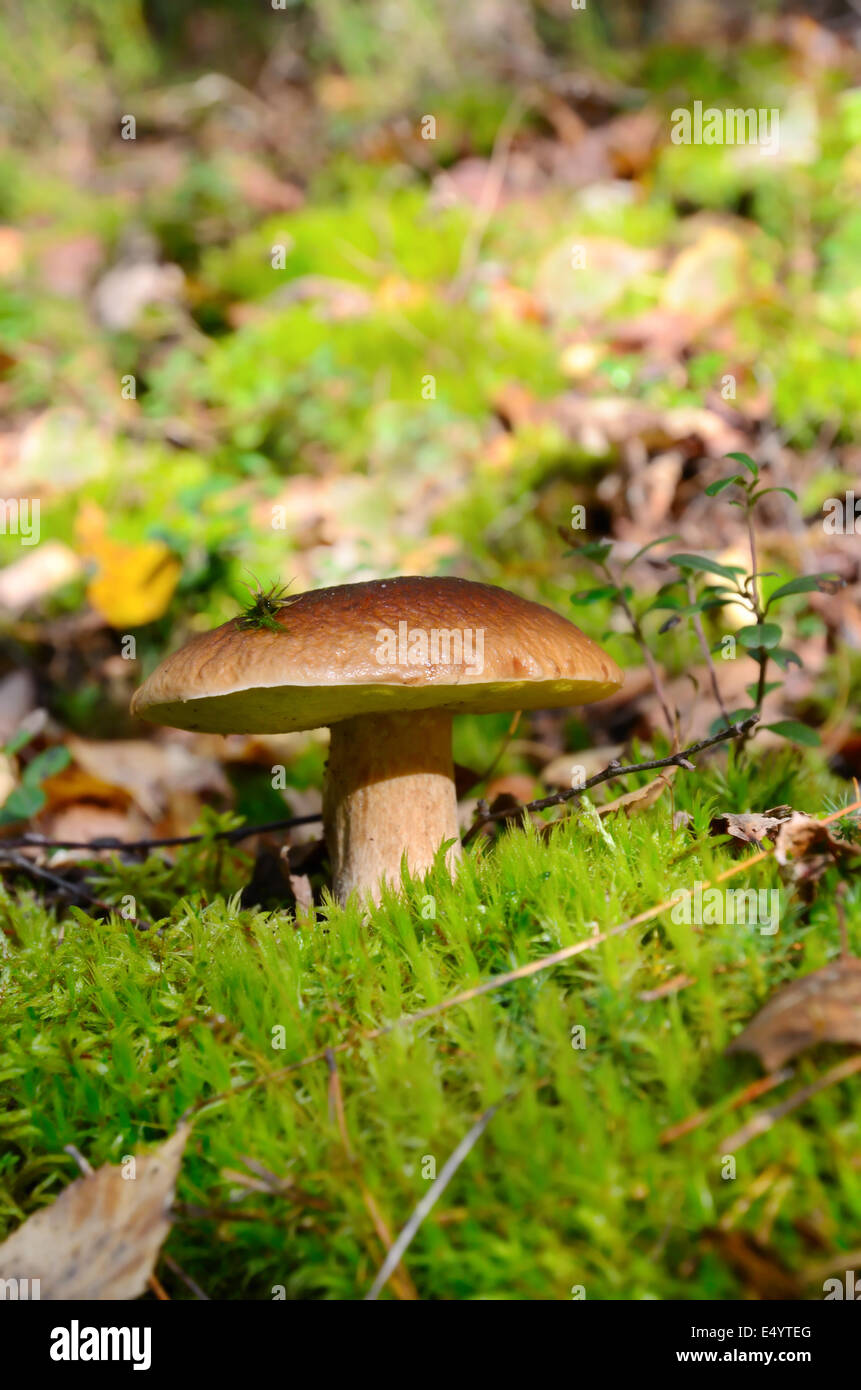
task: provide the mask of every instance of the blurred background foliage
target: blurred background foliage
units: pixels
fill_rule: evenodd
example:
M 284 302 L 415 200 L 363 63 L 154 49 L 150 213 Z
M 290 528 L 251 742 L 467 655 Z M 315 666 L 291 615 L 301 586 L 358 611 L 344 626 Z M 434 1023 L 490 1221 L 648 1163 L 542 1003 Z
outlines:
M 852 11 L 846 7 L 615 2 L 574 10 L 568 0 L 321 0 L 311 3 L 37 0 L 0 15 L 0 403 L 0 492 L 40 498 L 43 545 L 24 574 L 15 537 L 0 536 L 0 604 L 13 619 L 0 638 L 6 670 L 30 659 L 49 707 L 86 733 L 97 710 L 115 733 L 129 732 L 124 697 L 168 644 L 234 613 L 246 572 L 303 588 L 404 572 L 455 573 L 506 584 L 559 607 L 583 580 L 558 537 L 575 502 L 587 506 L 588 536 L 611 532 L 629 548 L 673 530 L 692 548 L 736 546 L 735 518 L 693 503 L 714 459 L 731 446 L 748 448 L 798 490 L 807 527 L 775 511 L 772 564 L 784 574 L 851 564 L 827 551 L 811 519 L 829 493 L 850 486 L 857 469 L 861 125 Z M 49 677 L 28 619 L 80 615 L 82 602 L 116 634 L 136 633 L 139 658 L 108 689 L 98 660 L 87 662 L 73 699 Z M 694 102 L 780 109 L 780 149 L 673 144 L 671 113 Z M 677 672 L 691 659 L 689 634 L 666 634 L 660 655 Z M 618 622 L 599 604 L 590 630 L 614 643 Z M 582 248 L 585 269 L 571 269 L 572 247 Z M 638 659 L 622 639 L 616 654 Z

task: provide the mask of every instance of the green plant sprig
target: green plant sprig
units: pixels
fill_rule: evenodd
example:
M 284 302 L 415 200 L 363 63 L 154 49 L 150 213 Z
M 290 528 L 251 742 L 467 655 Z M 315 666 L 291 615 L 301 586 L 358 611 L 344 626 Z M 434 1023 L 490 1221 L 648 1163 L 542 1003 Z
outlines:
M 277 614 L 295 602 L 298 596 L 284 597 L 290 584 L 279 587 L 277 581 L 265 592 L 258 583 L 254 578 L 255 589 L 248 584 L 244 585 L 252 596 L 252 601 L 234 622 L 239 631 L 264 629 L 283 634 L 287 630 L 276 621 Z
M 784 673 L 792 663 L 801 666 L 801 657 L 782 645 L 783 630 L 770 611 L 786 598 L 797 594 L 827 590 L 842 582 L 838 575 L 824 573 L 798 577 L 780 586 L 763 602 L 759 582 L 774 573 L 760 570 L 753 514 L 758 501 L 770 493 L 781 492 L 798 501 L 793 490 L 780 486 L 760 487 L 759 466 L 745 453 L 733 453 L 725 456 L 744 467 L 751 477 L 738 472 L 710 484 L 704 491 L 714 497 L 733 485 L 741 489 L 743 496 L 729 503 L 744 511 L 750 550 L 750 569 L 746 574 L 743 566 L 729 565 L 690 552 L 669 555 L 666 562 L 676 566 L 682 576 L 663 585 L 638 619 L 631 606 L 634 590 L 620 581 L 610 564 L 612 541 L 591 541 L 570 551 L 593 564 L 607 582 L 571 595 L 572 603 L 584 605 L 607 599 L 620 604 L 631 625 L 631 633 L 642 650 L 666 719 L 672 728 L 672 720 L 657 665 L 642 631 L 642 617 L 655 610 L 670 610 L 671 616 L 659 630 L 663 633 L 686 617 L 690 621 L 709 667 L 711 683 L 721 714 L 712 727 L 713 731 L 761 713 L 765 696 L 780 683 L 767 681 L 769 662 L 773 661 Z M 751 706 L 729 711 L 721 697 L 715 667 L 703 630 L 702 615 L 730 604 L 743 604 L 752 620 L 735 633 L 735 638 L 759 667 L 756 681 L 746 687 Z M 744 741 L 759 727 L 766 727 L 785 738 L 817 747 L 819 736 L 806 725 L 789 719 L 763 726 L 751 724 Z M 623 565 L 623 572 L 647 551 L 679 537 L 665 536 L 646 544 Z M 698 574 L 713 578 L 697 595 L 692 584 Z M 672 592 L 683 584 L 683 598 Z
M 729 503 L 744 512 L 750 552 L 750 570 L 746 575 L 741 567 L 724 565 L 697 555 L 679 554 L 668 557 L 669 562 L 681 569 L 687 582 L 692 573 L 701 572 L 717 576 L 724 583 L 707 586 L 701 595 L 681 611 L 697 620 L 702 612 L 724 607 L 729 603 L 739 603 L 748 609 L 753 621 L 738 630 L 734 636 L 759 667 L 757 680 L 746 690 L 753 703 L 750 710 L 723 713 L 723 720 L 735 720 L 751 712 L 761 714 L 764 697 L 780 683 L 767 683 L 768 664 L 772 659 L 784 672 L 793 664 L 801 666 L 801 658 L 796 653 L 782 646 L 783 630 L 779 623 L 768 620 L 771 608 L 791 595 L 827 589 L 834 582 L 841 583 L 838 576 L 824 573 L 796 578 L 779 587 L 763 603 L 760 581 L 774 572 L 759 570 L 754 513 L 757 503 L 769 493 L 781 492 L 797 502 L 797 496 L 791 489 L 781 486 L 760 487 L 759 466 L 745 453 L 737 452 L 725 456 L 743 466 L 751 476 L 736 473 L 711 483 L 705 490 L 707 496 L 716 496 L 731 486 L 739 488 L 744 496 Z M 791 719 L 764 726 L 786 738 L 812 746 L 818 746 L 819 736 L 806 725 Z

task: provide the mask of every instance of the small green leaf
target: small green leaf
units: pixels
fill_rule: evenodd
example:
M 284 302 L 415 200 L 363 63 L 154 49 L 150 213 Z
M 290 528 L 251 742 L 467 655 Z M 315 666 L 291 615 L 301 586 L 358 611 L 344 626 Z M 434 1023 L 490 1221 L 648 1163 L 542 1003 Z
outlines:
M 577 605 L 589 605 L 608 598 L 616 598 L 619 593 L 618 587 L 614 585 L 596 587 L 590 590 L 585 590 L 575 593 L 570 596 L 571 603 Z
M 731 724 L 742 723 L 747 719 L 758 712 L 755 708 L 751 707 L 730 710 L 728 716 Z
M 748 454 L 741 452 L 732 452 L 724 456 L 741 464 L 749 470 L 755 479 L 759 477 L 759 469 L 757 465 Z
M 7 756 L 13 756 L 28 744 L 35 736 L 35 730 L 31 730 L 25 727 L 21 727 L 15 732 L 4 746 L 3 751 Z
M 748 650 L 754 649 L 775 647 L 782 637 L 782 631 L 779 625 L 770 623 L 747 626 L 739 629 L 736 635 L 738 642 Z
M 22 783 L 10 793 L 0 810 L 0 824 L 6 824 L 18 821 L 31 819 L 35 815 L 43 808 L 46 802 L 46 796 L 39 786 Z
M 28 786 L 34 786 L 57 773 L 67 766 L 70 761 L 70 754 L 68 749 L 60 745 L 56 745 L 45 750 L 34 758 L 23 771 L 22 782 Z
M 715 496 L 732 484 L 744 485 L 744 479 L 739 475 L 734 475 L 719 480 L 706 487 L 705 492 L 706 496 Z
M 668 556 L 668 562 L 676 565 L 680 568 L 700 572 L 716 574 L 733 582 L 736 573 L 743 572 L 741 567 L 728 567 L 701 556 L 684 553 Z
M 781 598 L 796 594 L 818 591 L 822 591 L 824 587 L 824 582 L 840 581 L 840 577 L 832 573 L 820 573 L 815 575 L 801 576 L 786 583 L 775 590 L 768 598 L 767 607 Z
M 574 547 L 572 553 L 580 555 L 588 559 L 594 560 L 601 563 L 605 560 L 612 550 L 612 542 L 594 541 L 592 542 L 586 542 L 580 546 Z
M 754 502 L 771 493 L 777 492 L 781 492 L 787 495 L 796 502 L 798 501 L 797 494 L 789 488 L 780 486 L 773 486 L 755 492 L 751 497 L 751 501 Z
M 758 692 L 758 684 L 755 682 L 745 687 L 745 690 L 751 700 L 756 700 Z M 767 682 L 763 688 L 763 696 L 765 696 L 775 689 L 779 688 L 782 683 L 779 681 L 774 682 Z
M 641 547 L 626 563 L 622 568 L 626 569 L 631 565 L 639 558 L 650 550 L 659 545 L 680 539 L 680 535 L 676 533 L 656 539 Z
M 821 742 L 819 734 L 808 726 L 797 721 L 785 720 L 770 724 L 765 727 L 787 739 L 811 747 L 819 747 Z
M 777 647 L 769 649 L 769 657 L 774 660 L 779 667 L 784 671 L 788 669 L 792 663 L 801 668 L 802 662 L 799 656 L 790 650 Z

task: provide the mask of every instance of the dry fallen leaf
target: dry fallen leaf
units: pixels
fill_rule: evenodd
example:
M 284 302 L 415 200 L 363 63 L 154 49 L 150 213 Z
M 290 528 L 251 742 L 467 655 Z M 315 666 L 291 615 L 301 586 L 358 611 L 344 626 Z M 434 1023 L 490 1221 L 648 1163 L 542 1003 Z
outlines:
M 728 1054 L 744 1051 L 754 1052 L 768 1071 L 773 1070 L 798 1053 L 821 1042 L 841 1042 L 861 1044 L 861 960 L 853 956 L 845 956 L 814 972 L 792 982 L 778 991 L 726 1049 Z
M 67 745 L 79 769 L 96 783 L 116 790 L 107 800 L 117 802 L 116 789 L 120 791 L 123 801 L 133 800 L 145 815 L 154 822 L 169 809 L 173 796 L 180 793 L 229 799 L 232 792 L 218 759 L 199 755 L 180 742 L 156 742 L 143 739 L 123 740 L 87 740 L 69 735 Z M 106 798 L 93 795 L 92 799 L 101 800 Z
M 180 266 L 171 264 L 158 264 L 147 260 L 114 265 L 98 281 L 93 292 L 93 308 L 100 323 L 110 331 L 120 332 L 132 329 L 143 311 L 151 304 L 175 304 L 181 299 L 185 286 L 185 278 Z
M 783 822 L 793 815 L 793 809 L 785 804 L 760 813 L 724 813 L 712 818 L 709 828 L 711 834 L 716 836 L 729 835 L 745 843 L 760 846 L 767 839 L 774 841 Z
M 542 311 L 555 321 L 574 321 L 579 328 L 583 318 L 596 318 L 623 297 L 627 288 L 658 268 L 658 258 L 653 251 L 632 247 L 626 242 L 609 238 L 586 238 L 572 234 L 549 252 L 541 262 L 536 275 L 535 298 Z
M 813 817 L 797 812 L 781 824 L 775 844 L 775 858 L 781 869 L 782 876 L 794 884 L 803 900 L 811 901 L 816 891 L 815 884 L 830 867 L 861 856 L 861 845 L 835 838 L 828 827 Z
M 654 779 L 644 786 L 622 795 L 610 802 L 596 808 L 600 818 L 623 809 L 628 817 L 650 808 L 663 794 L 667 787 L 671 785 L 678 770 L 674 765 L 663 771 Z
M 620 743 L 600 745 L 594 748 L 569 752 L 556 756 L 541 769 L 540 779 L 543 784 L 554 789 L 567 789 L 572 787 L 574 775 L 584 782 L 619 758 L 624 750 L 624 745 Z
M 135 1157 L 135 1177 L 124 1176 L 128 1166 L 105 1165 L 70 1184 L 52 1205 L 36 1212 L 0 1246 L 0 1279 L 39 1279 L 42 1300 L 129 1300 L 143 1293 L 161 1247 L 170 1229 L 170 1208 L 190 1127 L 183 1125 L 152 1153 Z

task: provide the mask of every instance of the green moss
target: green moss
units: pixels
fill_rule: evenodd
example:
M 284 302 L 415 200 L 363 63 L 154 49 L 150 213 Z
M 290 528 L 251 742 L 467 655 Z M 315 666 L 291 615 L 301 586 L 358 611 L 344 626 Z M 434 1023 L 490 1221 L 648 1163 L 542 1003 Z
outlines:
M 833 1087 L 739 1151 L 736 1182 L 722 1180 L 720 1140 L 751 1111 L 720 1112 L 721 1103 L 759 1073 L 753 1059 L 723 1057 L 725 1044 L 779 984 L 834 957 L 840 943 L 832 898 L 824 892 L 807 915 L 785 900 L 778 936 L 725 925 L 694 932 L 671 921 L 632 931 L 534 977 L 339 1055 L 338 1062 L 355 1167 L 346 1160 L 327 1098 L 327 1067 L 319 1063 L 218 1104 L 197 1119 L 179 1183 L 178 1201 L 206 1211 L 232 1210 L 231 1222 L 196 1213 L 178 1217 L 166 1248 L 212 1297 L 269 1299 L 281 1283 L 292 1297 L 359 1297 L 381 1259 L 358 1180 L 369 1187 L 395 1230 L 427 1189 L 423 1158 L 444 1162 L 481 1110 L 501 1101 L 499 1113 L 409 1251 L 408 1266 L 423 1298 L 569 1298 L 572 1284 L 585 1284 L 588 1298 L 732 1298 L 741 1292 L 726 1264 L 704 1252 L 703 1234 L 732 1209 L 738 1230 L 755 1232 L 768 1203 L 770 1245 L 791 1268 L 804 1265 L 796 1224 L 812 1217 L 837 1249 L 861 1220 L 861 1184 L 854 1164 L 860 1116 L 858 1088 Z M 338 1041 L 352 1028 L 369 1028 L 446 998 L 494 974 L 589 937 L 595 921 L 606 927 L 733 862 L 707 838 L 708 818 L 729 793 L 754 809 L 786 796 L 822 798 L 826 781 L 787 762 L 768 787 L 755 770 L 679 778 L 675 804 L 691 811 L 700 841 L 693 857 L 665 807 L 609 825 L 611 845 L 573 817 L 547 841 L 519 831 L 465 864 L 455 886 L 440 872 L 369 913 L 328 908 L 301 922 L 239 910 L 234 894 L 250 873 L 246 856 L 196 848 L 181 852 L 172 869 L 156 861 L 105 869 L 99 891 L 110 900 L 134 893 L 139 911 L 162 921 L 160 933 L 66 913 L 64 929 L 29 896 L 0 895 L 0 923 L 5 936 L 0 1014 L 6 1039 L 0 1220 L 7 1228 L 56 1196 L 73 1172 L 62 1146 L 72 1142 L 94 1163 L 114 1161 L 170 1130 L 186 1106 Z M 243 1190 L 232 1175 L 248 1157 L 289 1181 L 284 1196 Z M 711 1106 L 716 1116 L 671 1146 L 658 1142 L 663 1128 Z M 813 1078 L 830 1059 L 822 1049 L 797 1063 L 795 1086 Z M 674 996 L 642 997 L 682 971 L 694 981 Z M 769 1196 L 758 1183 L 770 1164 L 793 1179 Z M 752 886 L 775 886 L 774 868 L 766 864 L 744 878 Z M 573 1026 L 585 1028 L 585 1048 L 572 1048 Z

